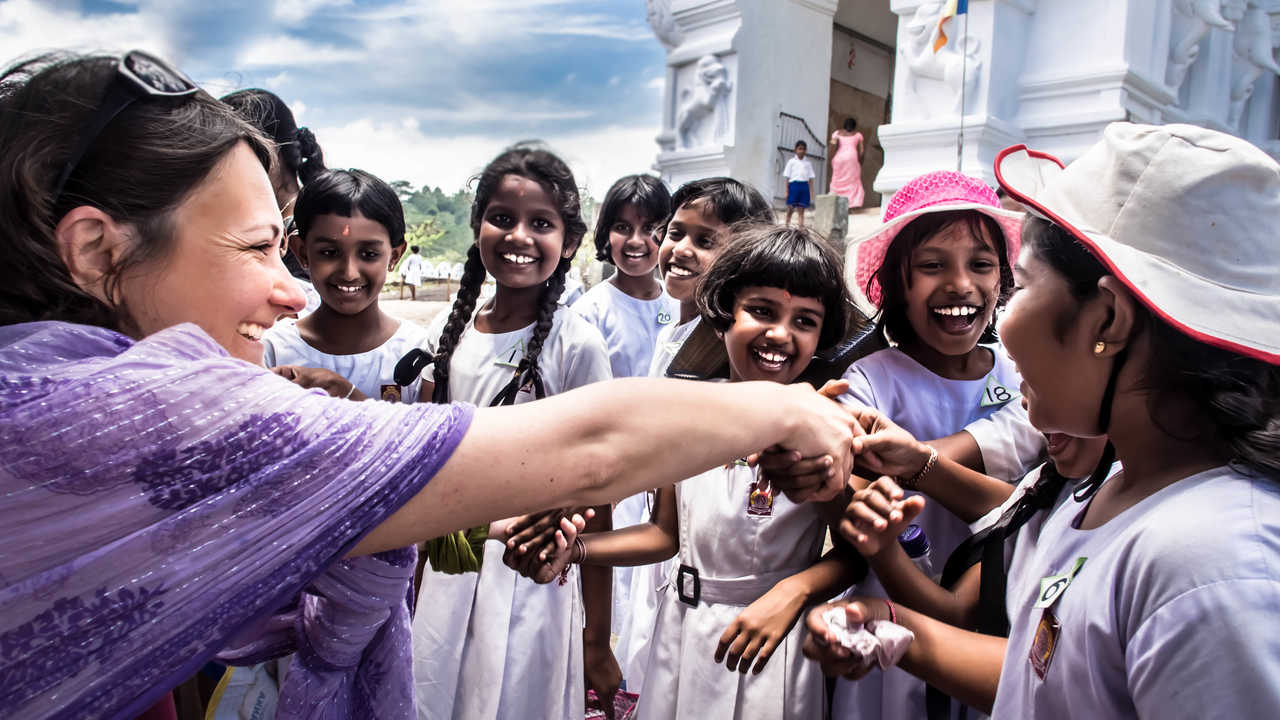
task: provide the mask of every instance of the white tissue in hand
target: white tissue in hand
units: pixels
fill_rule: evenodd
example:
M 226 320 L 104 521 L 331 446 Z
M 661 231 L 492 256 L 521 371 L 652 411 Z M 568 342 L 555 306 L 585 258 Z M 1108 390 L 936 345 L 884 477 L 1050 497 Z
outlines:
M 915 636 L 909 629 L 888 621 L 873 620 L 865 624 L 848 624 L 844 606 L 836 606 L 828 609 L 823 615 L 823 620 L 841 645 L 864 662 L 874 661 L 883 669 L 895 665 L 902 658 Z

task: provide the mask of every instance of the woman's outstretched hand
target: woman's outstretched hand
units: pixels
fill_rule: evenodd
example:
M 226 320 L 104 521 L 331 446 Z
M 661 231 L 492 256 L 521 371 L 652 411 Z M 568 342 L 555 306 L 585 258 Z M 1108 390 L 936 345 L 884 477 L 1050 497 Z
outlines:
M 863 624 L 872 620 L 889 620 L 888 606 L 884 600 L 860 597 L 820 605 L 809 611 L 806 620 L 807 633 L 802 645 L 805 656 L 819 663 L 826 676 L 842 676 L 850 680 L 858 680 L 876 665 L 874 658 L 857 657 L 841 644 L 823 619 L 823 614 L 832 607 L 842 607 L 845 611 L 847 624 Z
M 847 382 L 839 380 L 826 383 L 817 393 L 803 385 L 795 386 L 797 392 L 804 392 L 802 417 L 806 422 L 800 426 L 790 439 L 749 458 L 749 462 L 760 467 L 762 476 L 794 502 L 809 500 L 827 501 L 842 493 L 853 466 L 852 438 L 863 433 L 855 417 L 845 408 L 832 400 L 848 390 Z

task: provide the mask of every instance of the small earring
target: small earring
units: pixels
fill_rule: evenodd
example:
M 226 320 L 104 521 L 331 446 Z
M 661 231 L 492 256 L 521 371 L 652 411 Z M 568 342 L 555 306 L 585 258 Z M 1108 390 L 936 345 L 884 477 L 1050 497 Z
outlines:
M 1106 349 L 1106 343 L 1100 340 L 1095 343 L 1093 350 L 1094 355 L 1101 355 Z

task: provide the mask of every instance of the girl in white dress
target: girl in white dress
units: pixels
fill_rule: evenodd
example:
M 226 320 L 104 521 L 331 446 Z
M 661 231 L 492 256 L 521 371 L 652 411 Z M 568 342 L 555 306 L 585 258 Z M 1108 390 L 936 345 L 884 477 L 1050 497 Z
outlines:
M 825 530 L 824 511 L 838 513 L 841 505 L 796 504 L 776 493 L 742 460 L 659 491 L 654 514 L 649 523 L 610 532 L 585 534 L 569 550 L 571 560 L 586 565 L 634 565 L 664 559 L 678 552 L 680 565 L 662 591 L 644 689 L 637 708 L 638 718 L 822 718 L 825 710 L 824 685 L 815 665 L 805 661 L 799 651 L 801 634 L 790 632 L 804 607 L 834 594 L 852 580 L 851 566 L 838 550 L 819 560 Z M 706 272 L 698 296 L 703 318 L 722 334 L 730 363 L 731 381 L 793 382 L 816 352 L 843 338 L 847 308 L 840 260 L 820 237 L 803 229 L 761 225 L 736 231 L 733 241 Z
M 671 199 L 671 212 L 659 231 L 659 269 L 664 279 L 664 293 L 678 303 L 676 321 L 663 327 L 656 338 L 647 372 L 649 377 L 665 377 L 669 366 L 682 345 L 699 325 L 695 292 L 698 279 L 730 242 L 730 225 L 741 221 L 772 222 L 773 214 L 768 201 L 752 187 L 727 177 L 714 177 L 689 182 L 679 188 Z M 618 630 L 616 655 L 623 670 L 627 689 L 638 694 L 642 693 L 661 588 L 673 566 L 671 560 L 630 569 L 629 610 Z M 643 508 L 636 521 L 648 520 L 654 496 L 651 491 L 628 499 L 619 504 L 624 513 Z M 615 515 L 615 527 L 622 527 Z
M 877 327 L 894 345 L 857 360 L 844 375 L 851 389 L 840 399 L 850 405 L 876 408 L 917 438 L 945 438 L 998 411 L 1017 417 L 1004 440 L 987 438 L 988 443 L 1014 444 L 1027 435 L 1041 448 L 1043 441 L 1016 400 L 1021 378 L 993 334 L 994 312 L 1013 288 L 1012 264 L 1018 249 L 1021 215 L 1002 210 L 993 190 L 980 180 L 955 172 L 938 171 L 915 178 L 896 193 L 887 210 L 883 226 L 858 244 L 856 278 L 870 301 L 880 309 Z M 925 684 L 898 668 L 873 673 L 856 684 L 837 682 L 832 716 L 839 718 L 918 718 L 925 715 Z M 966 523 L 981 514 L 961 519 L 938 504 L 929 504 L 917 520 L 929 540 L 932 556 L 941 562 L 970 534 Z M 876 578 L 870 577 L 854 589 L 861 595 L 883 596 L 885 592 Z M 1031 467 L 999 479 L 1014 483 Z M 904 485 L 912 491 L 920 478 L 905 478 Z
M 572 311 L 557 304 L 571 260 L 586 229 L 572 172 L 558 157 L 542 149 L 516 145 L 487 165 L 478 182 L 471 220 L 477 242 L 470 248 L 456 302 L 450 313 L 439 316 L 428 332 L 427 352 L 412 354 L 403 361 L 415 370 L 429 366 L 431 382 L 424 382 L 435 401 L 467 401 L 481 405 L 507 404 L 555 394 L 610 377 L 607 350 L 598 331 Z M 424 571 L 412 630 L 417 709 L 420 718 L 464 718 L 470 720 L 582 717 L 585 711 L 584 671 L 609 670 L 609 573 L 600 573 L 585 591 L 604 589 L 588 616 L 588 653 L 599 653 L 584 670 L 584 609 L 577 573 L 540 586 L 502 565 L 503 545 L 478 541 L 484 532 L 472 531 L 467 534 L 481 560 L 479 571 L 457 572 L 458 568 L 429 565 Z M 496 280 L 496 295 L 476 311 L 475 306 L 486 272 Z M 611 681 L 615 690 L 619 679 L 614 665 Z
M 264 333 L 264 364 L 269 367 L 296 366 L 279 372 L 300 379 L 308 374 L 305 368 L 325 368 L 350 382 L 348 388 L 335 388 L 343 396 L 413 402 L 419 399 L 420 380 L 401 388 L 394 380 L 394 366 L 407 351 L 426 343 L 426 330 L 413 323 L 396 320 L 382 311 L 377 302 L 388 272 L 405 250 L 403 210 L 396 194 L 385 182 L 361 170 L 332 170 L 318 177 L 299 195 L 295 210 L 300 261 L 308 270 L 322 301 L 317 310 L 296 322 L 279 322 Z

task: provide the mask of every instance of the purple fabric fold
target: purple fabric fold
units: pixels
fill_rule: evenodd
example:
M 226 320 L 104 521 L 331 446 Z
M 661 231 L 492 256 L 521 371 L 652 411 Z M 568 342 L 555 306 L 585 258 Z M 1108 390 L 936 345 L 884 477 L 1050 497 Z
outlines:
M 137 342 L 109 330 L 61 323 L 33 323 L 0 328 L 0 675 L 0 708 L 7 717 L 134 717 L 208 660 L 232 638 L 259 637 L 258 651 L 275 654 L 294 650 L 317 661 L 306 694 L 368 703 L 371 718 L 398 716 L 379 694 L 397 704 L 399 678 L 334 680 L 367 659 L 371 671 L 403 642 L 408 657 L 404 582 L 413 564 L 387 560 L 397 552 L 343 561 L 357 541 L 420 490 L 447 460 L 471 422 L 471 406 L 345 402 L 297 387 L 261 368 L 230 357 L 195 325 L 176 326 Z M 386 595 L 356 591 L 384 587 Z

